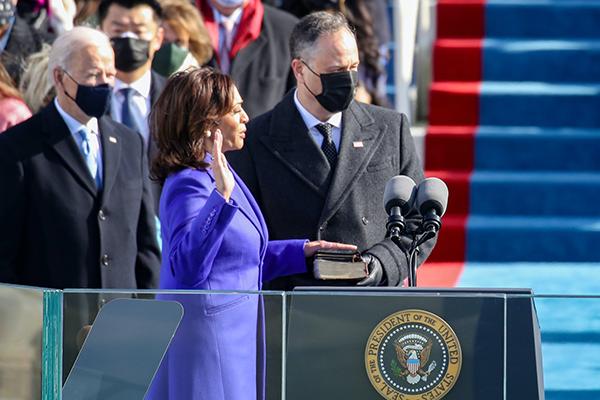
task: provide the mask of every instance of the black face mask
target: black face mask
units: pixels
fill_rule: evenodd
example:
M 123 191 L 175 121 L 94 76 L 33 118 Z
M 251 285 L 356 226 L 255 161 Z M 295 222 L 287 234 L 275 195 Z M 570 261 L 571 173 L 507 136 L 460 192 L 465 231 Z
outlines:
M 78 83 L 70 74 L 64 71 L 65 75 L 66 75 L 77 84 L 77 91 L 74 99 L 65 89 L 66 96 L 73 100 L 84 113 L 89 116 L 99 118 L 107 112 L 111 102 L 112 88 L 107 84 L 102 84 L 94 86 L 83 85 Z
M 143 66 L 149 60 L 149 52 L 150 42 L 142 39 L 127 37 L 111 38 L 111 42 L 115 55 L 115 66 L 117 70 L 125 72 L 131 72 Z
M 338 112 L 346 110 L 353 99 L 358 80 L 358 75 L 357 71 L 346 71 L 331 73 L 319 74 L 314 71 L 303 61 L 301 62 L 314 74 L 320 77 L 322 88 L 322 94 L 315 95 L 305 83 L 307 89 L 315 98 L 323 108 L 332 113 Z

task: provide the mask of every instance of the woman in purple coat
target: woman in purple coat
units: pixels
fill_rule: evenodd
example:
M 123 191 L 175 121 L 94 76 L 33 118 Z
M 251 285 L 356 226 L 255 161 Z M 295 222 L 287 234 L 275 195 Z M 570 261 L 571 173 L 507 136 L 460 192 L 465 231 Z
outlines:
M 326 242 L 310 242 L 302 240 L 269 241 L 265 221 L 251 193 L 227 163 L 223 152 L 242 149 L 248 118 L 242 106 L 242 99 L 230 78 L 210 68 L 200 68 L 178 73 L 171 77 L 151 113 L 151 128 L 159 151 L 153 162 L 153 175 L 164 184 L 160 202 L 160 213 L 163 250 L 160 289 L 234 290 L 245 291 L 260 290 L 263 282 L 282 275 L 306 272 L 306 257 L 311 257 L 320 248 L 355 249 L 355 246 Z M 263 391 L 257 385 L 257 354 L 262 353 L 259 331 L 262 322 L 257 320 L 262 305 L 257 295 L 241 294 L 198 294 L 194 295 L 174 295 L 185 307 L 184 317 L 151 389 L 151 397 L 155 399 L 237 399 L 254 399 Z

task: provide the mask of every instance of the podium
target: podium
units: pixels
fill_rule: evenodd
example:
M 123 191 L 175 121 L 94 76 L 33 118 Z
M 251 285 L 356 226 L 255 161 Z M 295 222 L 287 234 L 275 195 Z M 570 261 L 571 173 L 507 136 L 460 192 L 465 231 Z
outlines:
M 231 329 L 246 321 L 244 336 L 232 335 L 234 347 L 219 349 L 231 352 L 231 369 L 247 378 L 236 400 L 275 399 L 444 399 L 544 399 L 540 329 L 538 325 L 535 300 L 546 310 L 555 308 L 556 300 L 575 309 L 594 311 L 600 304 L 600 297 L 580 298 L 537 298 L 527 289 L 305 288 L 291 292 L 119 291 L 53 290 L 0 285 L 0 294 L 6 307 L 1 308 L 0 347 L 7 354 L 0 364 L 0 376 L 8 376 L 9 368 L 22 374 L 24 382 L 41 379 L 36 393 L 21 396 L 3 386 L 0 390 L 15 399 L 33 398 L 144 399 L 164 366 L 159 367 L 161 360 L 170 360 L 169 369 L 184 359 L 184 373 L 169 382 L 183 388 L 198 378 L 186 368 L 195 359 L 186 344 L 206 333 L 205 318 L 226 323 L 227 329 L 215 330 L 217 337 L 231 335 Z M 7 351 L 20 343 L 18 355 L 32 358 L 30 378 L 18 364 L 10 365 L 17 353 Z M 593 384 L 584 370 L 575 383 L 580 386 Z M 82 347 L 79 333 L 91 324 L 89 334 Z M 214 369 L 213 363 L 192 365 L 198 371 Z M 37 310 L 35 319 L 26 318 L 21 310 Z M 41 338 L 41 344 L 26 348 L 29 338 Z M 233 378 L 223 387 L 232 391 L 237 381 Z M 202 342 L 194 351 L 213 351 Z M 253 311 L 253 319 L 240 319 Z M 177 346 L 178 358 L 169 353 Z M 549 336 L 556 344 L 556 332 Z M 254 356 L 243 361 L 242 354 Z
M 303 288 L 291 294 L 288 316 L 286 371 L 286 399 L 348 398 L 365 399 L 491 399 L 531 400 L 544 398 L 541 356 L 541 337 L 531 291 L 514 289 L 427 289 L 409 288 L 392 290 L 383 288 L 352 290 L 336 288 Z

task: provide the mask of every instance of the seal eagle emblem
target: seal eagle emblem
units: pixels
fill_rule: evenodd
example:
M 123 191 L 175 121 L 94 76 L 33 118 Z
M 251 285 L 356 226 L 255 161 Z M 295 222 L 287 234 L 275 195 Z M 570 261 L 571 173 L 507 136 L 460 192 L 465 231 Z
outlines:
M 408 383 L 415 385 L 421 380 L 426 381 L 430 373 L 434 371 L 437 363 L 434 361 L 430 363 L 426 370 L 420 367 L 426 365 L 429 359 L 433 343 L 429 341 L 424 337 L 416 334 L 411 334 L 397 340 L 394 343 L 397 359 L 403 369 L 398 375 L 405 376 Z M 423 342 L 424 345 L 417 342 L 413 344 L 412 340 Z M 397 365 L 392 361 L 392 363 L 397 369 Z M 403 342 L 409 343 L 403 346 Z
M 372 385 L 382 397 L 389 400 L 396 399 L 416 400 L 427 399 L 436 400 L 441 399 L 451 390 L 458 378 L 462 362 L 462 354 L 458 338 L 450 326 L 440 317 L 427 311 L 419 310 L 407 310 L 395 313 L 382 320 L 372 331 L 365 350 L 365 365 L 367 374 Z

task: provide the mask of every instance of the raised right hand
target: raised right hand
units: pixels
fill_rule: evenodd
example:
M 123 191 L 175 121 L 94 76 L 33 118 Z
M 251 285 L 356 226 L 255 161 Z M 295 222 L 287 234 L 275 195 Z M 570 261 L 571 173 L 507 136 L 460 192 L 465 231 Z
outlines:
M 221 132 L 218 128 L 214 133 L 214 139 L 212 152 L 213 160 L 211 165 L 215 178 L 215 182 L 217 190 L 228 202 L 235 185 L 235 181 L 232 173 L 228 166 L 228 164 L 225 156 L 222 152 L 223 137 Z

